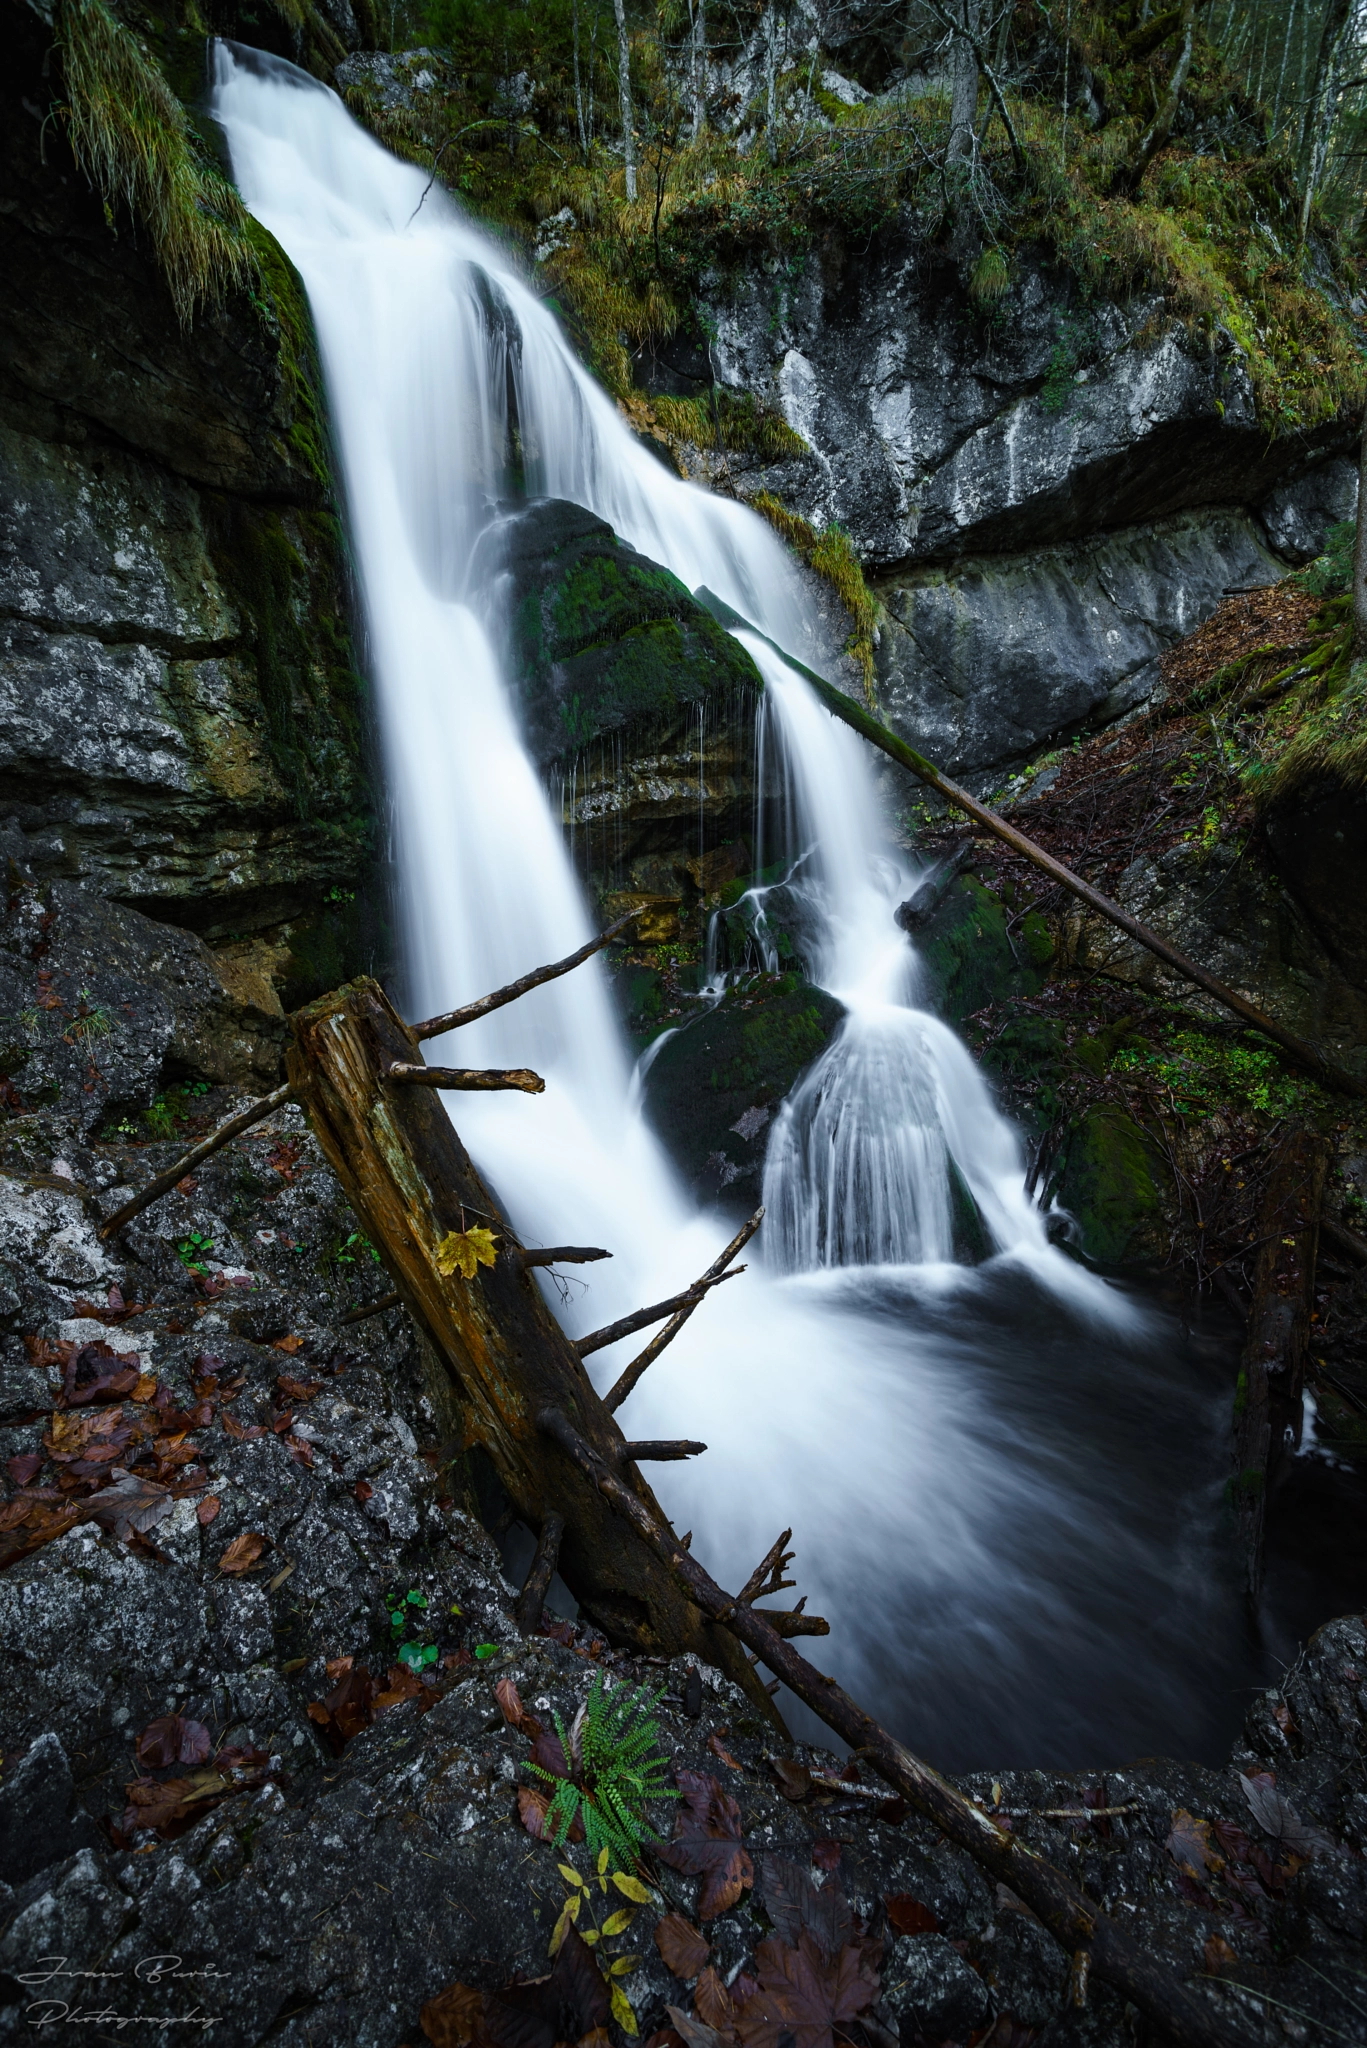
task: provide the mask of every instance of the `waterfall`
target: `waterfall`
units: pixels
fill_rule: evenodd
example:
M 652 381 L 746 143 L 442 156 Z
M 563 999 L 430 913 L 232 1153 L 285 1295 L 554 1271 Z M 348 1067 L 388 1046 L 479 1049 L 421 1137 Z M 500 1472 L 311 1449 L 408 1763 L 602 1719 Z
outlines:
M 803 1591 L 834 1621 L 831 1661 L 943 1761 L 1023 1752 L 1039 1763 L 1085 1736 L 1117 1749 L 1154 1736 L 1154 1715 L 1124 1701 L 1145 1658 L 1167 1715 L 1198 1715 L 1199 1659 L 1171 1616 L 1172 1587 L 1210 1535 L 1205 1506 L 1185 1547 L 1173 1529 L 1174 1503 L 1206 1501 L 1207 1468 L 1155 1435 L 1154 1401 L 1203 1447 L 1213 1426 L 1209 1395 L 1154 1344 L 1155 1320 L 1053 1250 L 1024 1189 L 1018 1144 L 964 1047 L 936 1017 L 914 1007 L 917 962 L 891 914 L 915 877 L 883 832 L 873 774 L 860 745 L 762 639 L 750 638 L 791 773 L 818 933 L 812 973 L 847 1004 L 846 1023 L 776 1118 L 766 1170 L 762 1261 L 700 1311 L 631 1397 L 629 1434 L 708 1436 L 708 1456 L 660 1478 L 659 1494 L 724 1584 L 741 1580 L 781 1527 L 794 1524 Z M 408 1014 L 428 1014 L 480 994 L 585 941 L 591 927 L 557 819 L 524 749 L 473 559 L 502 502 L 513 426 L 529 495 L 574 499 L 693 588 L 706 584 L 777 643 L 814 658 L 802 583 L 774 534 L 749 510 L 673 479 L 635 440 L 512 263 L 423 172 L 390 156 L 352 121 L 335 94 L 278 59 L 217 43 L 214 104 L 244 201 L 286 249 L 305 281 L 317 329 L 368 636 L 396 845 Z M 726 1231 L 691 1204 L 645 1122 L 603 971 L 596 962 L 430 1049 L 436 1059 L 538 1068 L 545 1096 L 459 1097 L 461 1134 L 527 1242 L 599 1242 L 615 1254 L 560 1314 L 579 1331 L 674 1289 L 708 1264 Z M 953 1177 L 970 1192 L 997 1256 L 976 1270 L 952 1263 Z M 625 1364 L 631 1344 L 594 1356 L 600 1386 Z M 1094 1461 L 1096 1440 L 1125 1446 L 1126 1470 Z M 1125 1637 L 1144 1614 L 1142 1651 Z

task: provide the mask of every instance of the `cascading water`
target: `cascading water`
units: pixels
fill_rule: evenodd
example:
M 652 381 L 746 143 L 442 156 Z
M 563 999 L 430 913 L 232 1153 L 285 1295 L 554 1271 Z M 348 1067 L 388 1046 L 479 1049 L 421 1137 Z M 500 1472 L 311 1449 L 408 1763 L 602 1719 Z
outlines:
M 763 641 L 752 638 L 791 768 L 817 921 L 812 972 L 848 1005 L 844 1027 L 777 1117 L 766 1169 L 765 1261 L 700 1312 L 631 1397 L 632 1435 L 709 1435 L 708 1457 L 658 1487 L 723 1582 L 739 1581 L 786 1521 L 795 1523 L 803 1588 L 836 1625 L 829 1651 L 844 1678 L 944 1763 L 1074 1760 L 1080 1747 L 1115 1758 L 1177 1730 L 1188 1750 L 1202 1741 L 1202 1684 L 1235 1655 L 1212 1534 L 1215 1397 L 1158 1322 L 1054 1252 L 1024 1191 L 1018 1148 L 965 1049 L 936 1018 L 913 1008 L 916 960 L 890 916 L 911 877 L 879 835 L 873 777 L 858 745 Z M 334 94 L 279 60 L 218 44 L 214 101 L 243 197 L 303 274 L 319 336 L 368 632 L 398 856 L 409 1014 L 425 1014 L 498 985 L 587 938 L 590 924 L 555 818 L 523 748 L 489 628 L 490 588 L 470 567 L 505 495 L 510 391 L 528 492 L 581 502 L 694 588 L 705 583 L 779 643 L 813 654 L 801 588 L 783 549 L 753 514 L 673 480 L 628 432 L 509 262 L 421 172 L 390 157 L 352 121 Z M 460 1034 L 460 1063 L 532 1064 L 547 1077 L 545 1097 L 460 1098 L 460 1129 L 526 1240 L 600 1242 L 615 1254 L 566 1317 L 581 1330 L 672 1289 L 710 1261 L 725 1230 L 691 1207 L 643 1120 L 603 974 L 594 964 Z M 953 1176 L 968 1189 L 999 1256 L 976 1269 L 952 1265 Z M 630 1353 L 604 1352 L 593 1363 L 603 1384 Z

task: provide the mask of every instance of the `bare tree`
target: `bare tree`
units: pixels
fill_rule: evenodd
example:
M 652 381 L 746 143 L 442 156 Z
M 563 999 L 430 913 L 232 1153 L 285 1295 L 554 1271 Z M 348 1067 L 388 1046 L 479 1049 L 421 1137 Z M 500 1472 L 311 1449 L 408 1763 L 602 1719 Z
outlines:
M 630 81 L 630 48 L 626 20 L 624 0 L 614 0 L 614 11 L 618 34 L 619 102 L 623 136 L 626 194 L 628 201 L 634 202 L 637 196 L 637 179 L 634 119 Z

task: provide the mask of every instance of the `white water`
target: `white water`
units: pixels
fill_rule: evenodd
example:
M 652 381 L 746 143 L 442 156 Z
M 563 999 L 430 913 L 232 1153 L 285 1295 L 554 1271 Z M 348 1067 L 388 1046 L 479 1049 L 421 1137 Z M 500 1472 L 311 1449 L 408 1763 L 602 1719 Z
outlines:
M 829 1658 L 850 1682 L 902 1688 L 912 1670 L 935 1685 L 944 1713 L 901 1715 L 915 1729 L 961 1726 L 1001 1686 L 1021 1703 L 1082 1653 L 1088 1694 L 1121 1684 L 1129 1656 L 1113 1607 L 1120 1588 L 1155 1609 L 1185 1564 L 1143 1485 L 1113 1471 L 1099 1488 L 1075 1436 L 1041 1425 L 1043 1396 L 1077 1410 L 1079 1387 L 1048 1389 L 1057 1359 L 1015 1386 L 994 1384 L 1008 1355 L 1034 1340 L 990 1328 L 1003 1285 L 1040 1340 L 1106 1374 L 1144 1328 L 1131 1304 L 1052 1250 L 1023 1188 L 1020 1150 L 966 1051 L 944 1024 L 913 1007 L 916 959 L 890 914 L 913 878 L 881 834 L 874 782 L 861 748 L 761 640 L 752 640 L 784 736 L 821 924 L 816 976 L 848 1005 L 848 1022 L 776 1119 L 766 1172 L 765 1259 L 707 1303 L 634 1394 L 622 1418 L 631 1436 L 706 1435 L 713 1448 L 694 1467 L 662 1469 L 658 1490 L 724 1584 L 741 1579 L 782 1526 L 795 1525 L 801 1588 L 837 1623 Z M 244 201 L 283 244 L 305 279 L 318 330 L 366 620 L 398 854 L 408 1013 L 424 1015 L 496 986 L 585 940 L 591 927 L 555 816 L 527 757 L 485 620 L 490 592 L 466 583 L 475 544 L 497 514 L 510 379 L 531 493 L 579 501 L 694 588 L 705 583 L 777 641 L 811 656 L 801 591 L 783 549 L 756 516 L 673 480 L 634 440 L 507 258 L 422 173 L 385 155 L 328 91 L 285 64 L 218 45 L 215 102 Z M 729 1230 L 695 1210 L 635 1107 L 629 1059 L 596 961 L 463 1033 L 432 1057 L 536 1067 L 548 1080 L 544 1097 L 460 1098 L 461 1132 L 525 1241 L 603 1243 L 615 1253 L 566 1315 L 581 1330 L 672 1290 L 706 1265 Z M 951 1264 L 950 1161 L 972 1192 L 999 1256 L 975 1272 Z M 1061 1725 L 1122 1744 L 1130 1723 L 1079 1700 Z M 934 1641 L 888 1672 L 880 1645 L 892 1619 Z M 613 1378 L 634 1346 L 595 1356 L 598 1384 Z M 976 1313 L 989 1336 L 965 1341 Z

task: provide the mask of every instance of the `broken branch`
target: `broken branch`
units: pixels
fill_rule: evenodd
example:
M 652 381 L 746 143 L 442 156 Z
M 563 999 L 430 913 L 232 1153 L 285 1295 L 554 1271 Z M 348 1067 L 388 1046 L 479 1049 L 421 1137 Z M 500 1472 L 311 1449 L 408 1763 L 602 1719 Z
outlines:
M 1252 1028 L 1282 1047 L 1297 1063 L 1325 1086 L 1354 1097 L 1367 1097 L 1367 1084 L 1329 1060 L 1318 1048 L 1294 1034 L 1208 972 L 953 782 L 849 697 L 766 636 L 703 586 L 695 596 L 723 625 L 744 630 L 765 641 L 789 667 L 809 681 L 829 711 L 1060 885 Z
M 370 1303 L 364 1304 L 345 1313 L 338 1320 L 338 1327 L 353 1325 L 401 1305 L 401 1297 L 398 1291 L 392 1291 Z
M 634 1360 L 630 1362 L 603 1396 L 603 1405 L 610 1412 L 615 1411 L 628 1396 L 648 1368 L 672 1340 L 696 1309 L 697 1301 L 692 1301 L 680 1309 Z M 704 1275 L 699 1285 L 720 1276 L 758 1229 L 765 1212 L 762 1205 L 753 1214 Z
M 533 989 L 576 968 L 609 943 L 637 918 L 639 910 L 629 912 L 596 938 L 565 959 L 534 971 L 474 1002 L 411 1027 L 412 1035 L 420 1041 L 460 1028 L 519 998 Z
M 574 1342 L 581 1358 L 674 1314 L 682 1309 L 695 1307 L 711 1287 L 738 1276 L 747 1269 L 742 1265 L 729 1272 L 705 1276 L 674 1297 L 634 1312 Z
M 727 1627 L 897 1792 L 988 1872 L 1026 1902 L 1071 1956 L 1085 1949 L 1096 1972 L 1186 2048 L 1228 2048 L 1232 2038 L 1215 2013 L 1189 1992 L 1164 1963 L 1140 1947 L 1129 1934 L 1073 1886 L 1065 1875 L 893 1738 L 836 1683 L 791 1648 L 762 1612 L 729 1597 L 681 1544 L 673 1532 L 596 1454 L 560 1410 L 542 1409 L 537 1427 L 559 1444 L 581 1472 L 682 1581 L 701 1610 Z
M 612 1253 L 600 1248 L 562 1246 L 546 1248 L 511 1247 L 513 1255 L 523 1267 L 546 1267 L 558 1264 L 588 1263 L 611 1257 Z
M 786 1529 L 748 1578 L 737 1597 L 738 1603 L 749 1604 L 758 1598 L 770 1596 L 796 1583 L 782 1579 L 782 1573 L 791 1562 L 795 1552 L 784 1549 L 792 1537 L 792 1529 Z
M 635 1462 L 648 1461 L 679 1461 L 704 1453 L 708 1447 L 705 1443 L 688 1440 L 645 1440 L 624 1443 L 623 1458 Z
M 774 1629 L 778 1635 L 786 1639 L 802 1636 L 825 1636 L 830 1634 L 830 1623 L 822 1617 L 806 1614 L 803 1610 L 804 1602 L 800 1602 L 794 1610 L 760 1610 L 764 1618 Z
M 533 1634 L 540 1625 L 546 1595 L 558 1564 L 560 1548 L 565 1526 L 563 1517 L 552 1511 L 545 1515 L 535 1552 L 514 1611 L 514 1618 L 525 1636 Z
M 532 1094 L 544 1092 L 545 1083 L 542 1077 L 528 1069 L 465 1069 L 426 1065 L 421 1063 L 392 1062 L 387 1071 L 390 1081 L 439 1089 L 484 1092 L 515 1090 Z
M 100 1227 L 99 1236 L 107 1241 L 145 1208 L 175 1187 L 186 1174 L 237 1136 L 294 1098 L 296 1092 L 292 1084 L 286 1083 L 268 1095 L 255 1101 L 226 1121 L 121 1207 Z

